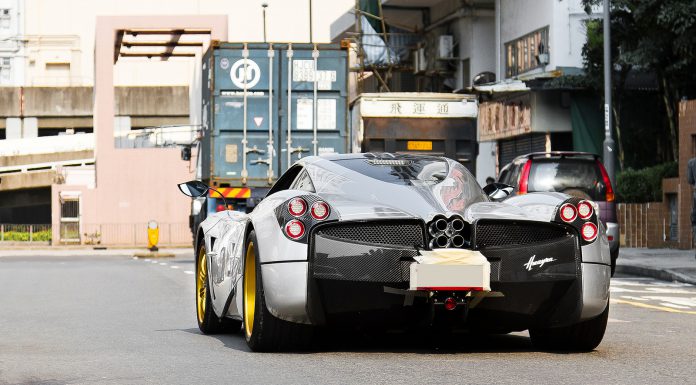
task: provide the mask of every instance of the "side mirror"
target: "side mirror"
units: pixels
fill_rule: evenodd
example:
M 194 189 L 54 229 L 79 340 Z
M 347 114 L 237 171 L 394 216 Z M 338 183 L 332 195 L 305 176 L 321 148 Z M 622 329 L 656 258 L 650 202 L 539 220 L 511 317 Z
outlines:
M 209 188 L 206 184 L 200 181 L 193 180 L 188 182 L 178 184 L 178 187 L 183 194 L 190 197 L 194 198 L 203 196 L 208 192 Z
M 505 184 L 496 182 L 483 187 L 483 191 L 492 199 L 497 201 L 505 198 L 509 196 L 513 191 L 513 187 Z

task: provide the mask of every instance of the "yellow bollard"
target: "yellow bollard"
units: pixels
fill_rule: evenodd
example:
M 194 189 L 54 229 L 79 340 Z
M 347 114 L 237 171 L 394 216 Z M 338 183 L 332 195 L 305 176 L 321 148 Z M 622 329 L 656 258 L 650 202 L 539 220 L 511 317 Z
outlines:
M 159 230 L 158 223 L 154 220 L 150 220 L 148 223 L 147 234 L 148 232 L 148 249 L 151 251 L 157 251 L 158 249 L 157 245 L 159 240 Z

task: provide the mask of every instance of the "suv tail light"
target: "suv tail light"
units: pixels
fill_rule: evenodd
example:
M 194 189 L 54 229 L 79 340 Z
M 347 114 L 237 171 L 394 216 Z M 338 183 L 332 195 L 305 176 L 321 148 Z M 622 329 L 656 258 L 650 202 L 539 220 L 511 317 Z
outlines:
M 523 167 L 520 179 L 519 185 L 518 194 L 526 194 L 528 191 L 528 183 L 532 160 L 530 158 L 525 164 Z
M 602 163 L 598 160 L 597 159 L 597 163 L 601 172 L 604 184 L 605 184 L 606 192 L 606 201 L 609 202 L 613 202 L 615 198 L 614 193 L 610 179 L 606 170 Z

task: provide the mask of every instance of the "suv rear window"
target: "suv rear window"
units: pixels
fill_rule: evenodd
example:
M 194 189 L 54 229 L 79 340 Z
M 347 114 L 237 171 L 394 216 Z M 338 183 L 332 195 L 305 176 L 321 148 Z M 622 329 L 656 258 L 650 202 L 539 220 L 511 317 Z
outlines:
M 600 169 L 595 160 L 570 158 L 552 158 L 550 159 L 534 159 L 531 166 L 528 183 L 528 192 L 562 192 L 577 196 L 588 195 L 590 199 L 597 201 L 606 201 L 606 189 Z

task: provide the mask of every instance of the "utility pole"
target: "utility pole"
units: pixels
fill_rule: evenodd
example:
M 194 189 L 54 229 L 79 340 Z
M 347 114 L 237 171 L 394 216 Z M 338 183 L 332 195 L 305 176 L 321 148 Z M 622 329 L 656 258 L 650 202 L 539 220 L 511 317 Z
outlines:
M 268 4 L 264 2 L 263 4 L 262 2 L 263 25 L 263 40 L 265 44 L 267 41 L 267 32 L 266 13 L 266 9 L 268 6 Z
M 605 133 L 605 138 L 603 144 L 603 161 L 609 177 L 613 186 L 615 183 L 615 143 L 612 137 L 612 94 L 611 75 L 612 71 L 611 64 L 611 43 L 610 20 L 610 0 L 603 0 L 603 37 L 604 59 L 604 96 L 605 100 L 604 109 Z
M 313 43 L 313 32 L 312 27 L 313 29 L 312 16 L 312 0 L 309 0 L 309 42 L 312 43 Z

